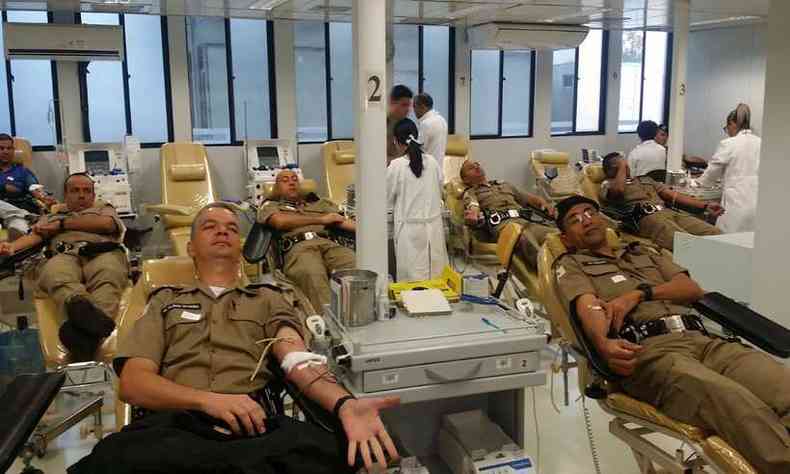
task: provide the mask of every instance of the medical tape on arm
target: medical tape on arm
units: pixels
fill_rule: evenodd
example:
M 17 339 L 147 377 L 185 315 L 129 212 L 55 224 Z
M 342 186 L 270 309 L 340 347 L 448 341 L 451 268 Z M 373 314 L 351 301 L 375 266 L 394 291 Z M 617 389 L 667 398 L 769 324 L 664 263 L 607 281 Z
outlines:
M 300 370 L 310 366 L 319 366 L 327 364 L 327 357 L 322 355 L 310 352 L 289 352 L 283 359 L 281 363 L 281 367 L 288 376 L 293 369 Z

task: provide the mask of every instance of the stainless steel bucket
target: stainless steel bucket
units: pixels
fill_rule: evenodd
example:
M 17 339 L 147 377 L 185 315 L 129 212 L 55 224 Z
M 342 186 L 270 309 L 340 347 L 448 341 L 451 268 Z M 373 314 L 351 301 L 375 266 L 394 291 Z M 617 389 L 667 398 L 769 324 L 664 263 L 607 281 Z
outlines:
M 356 327 L 366 325 L 376 320 L 376 285 L 378 276 L 374 271 L 353 269 L 337 271 L 332 274 L 331 279 L 332 294 L 331 305 L 334 314 L 345 327 Z

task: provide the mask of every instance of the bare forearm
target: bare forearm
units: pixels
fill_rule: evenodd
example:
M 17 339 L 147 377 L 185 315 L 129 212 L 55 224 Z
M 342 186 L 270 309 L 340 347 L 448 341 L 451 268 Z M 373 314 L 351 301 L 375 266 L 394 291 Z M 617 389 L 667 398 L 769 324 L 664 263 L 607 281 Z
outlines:
M 670 281 L 653 288 L 653 300 L 664 300 L 679 304 L 686 304 L 694 302 L 698 300 L 704 296 L 704 292 L 700 286 L 693 280 L 684 274 L 681 274 L 676 276 Z
M 667 202 L 671 202 L 682 205 L 682 206 L 691 208 L 704 209 L 705 207 L 705 203 L 701 201 L 691 197 L 675 191 L 667 190 L 662 193 L 661 197 Z
M 208 393 L 173 382 L 155 373 L 132 367 L 125 367 L 120 380 L 120 398 L 131 405 L 153 410 L 202 410 L 202 401 Z M 127 364 L 135 361 L 131 360 Z
M 12 252 L 14 253 L 37 245 L 43 241 L 43 238 L 37 234 L 31 233 L 32 234 L 25 235 L 16 240 L 11 243 L 12 247 Z
M 283 214 L 275 214 L 269 218 L 268 223 L 277 230 L 284 231 L 290 231 L 297 228 L 312 225 L 324 225 L 320 216 L 287 215 Z
M 63 225 L 63 230 L 74 231 L 80 231 L 98 234 L 115 234 L 118 230 L 115 221 L 112 217 L 106 216 L 88 215 L 77 217 L 69 217 L 64 220 Z
M 354 220 L 348 219 L 342 223 L 337 226 L 339 228 L 345 231 L 350 232 L 356 232 L 356 223 Z
M 590 294 L 586 294 L 576 298 L 576 310 L 582 324 L 584 332 L 597 348 L 600 349 L 607 338 L 611 322 L 602 306 L 602 302 L 594 295 Z
M 335 381 L 327 366 L 310 366 L 300 369 L 293 368 L 286 378 L 296 385 L 300 392 L 327 410 L 331 412 L 339 399 L 350 393 Z M 297 332 L 292 328 L 285 326 L 277 332 L 277 337 L 287 337 L 290 341 L 276 344 L 272 349 L 279 362 L 289 353 L 294 351 L 301 352 L 307 351 L 303 341 Z

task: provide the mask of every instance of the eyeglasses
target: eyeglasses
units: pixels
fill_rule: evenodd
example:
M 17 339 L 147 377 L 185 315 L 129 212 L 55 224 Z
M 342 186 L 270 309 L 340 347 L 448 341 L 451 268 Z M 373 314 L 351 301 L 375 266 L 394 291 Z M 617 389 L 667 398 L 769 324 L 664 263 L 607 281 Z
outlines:
M 582 224 L 585 219 L 590 221 L 599 214 L 599 210 L 594 208 L 589 208 L 582 212 L 572 215 L 567 218 L 568 225 Z
M 276 179 L 277 184 L 278 183 L 289 182 L 299 183 L 299 179 L 298 176 L 292 176 L 290 177 L 285 177 Z

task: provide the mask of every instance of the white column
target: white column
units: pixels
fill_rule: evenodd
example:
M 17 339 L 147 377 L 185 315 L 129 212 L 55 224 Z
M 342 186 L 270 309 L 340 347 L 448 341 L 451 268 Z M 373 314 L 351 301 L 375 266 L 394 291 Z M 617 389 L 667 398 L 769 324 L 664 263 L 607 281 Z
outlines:
M 455 76 L 454 80 L 455 86 L 455 135 L 470 136 L 470 79 L 471 75 L 470 64 L 470 50 L 469 45 L 466 39 L 466 26 L 458 25 L 455 31 Z
M 357 267 L 373 271 L 384 277 L 388 271 L 387 242 L 386 169 L 386 121 L 389 84 L 386 79 L 385 37 L 386 33 L 386 0 L 353 0 L 353 34 L 355 54 L 354 76 L 356 116 L 355 136 L 356 152 L 356 165 Z M 373 95 L 378 96 L 378 101 L 367 101 Z
M 673 28 L 673 53 L 669 124 L 670 136 L 668 146 L 668 154 L 667 169 L 671 171 L 681 170 L 684 145 L 685 112 L 687 88 L 686 82 L 687 72 L 690 0 L 675 0 L 673 6 L 674 23 Z
M 296 102 L 295 81 L 281 79 L 276 81 L 277 117 L 278 138 L 296 140 L 297 127 L 296 118 Z M 277 78 L 295 78 L 294 30 L 293 22 L 289 21 L 274 21 L 275 69 Z
M 174 142 L 192 141 L 191 105 L 187 51 L 187 36 L 185 18 L 181 16 L 167 16 L 168 25 L 169 55 L 173 122 L 174 126 Z
M 790 328 L 790 307 L 787 303 L 786 295 L 790 286 L 790 249 L 787 244 L 787 238 L 790 228 L 787 218 L 787 204 L 790 199 L 790 191 L 787 184 L 790 176 L 790 161 L 787 156 L 790 145 L 790 97 L 786 87 L 790 81 L 790 44 L 786 40 L 787 26 L 790 21 L 790 2 L 776 0 L 771 2 L 766 43 L 767 59 L 761 157 L 759 172 L 759 191 L 751 284 L 752 288 L 752 306 L 758 311 Z

